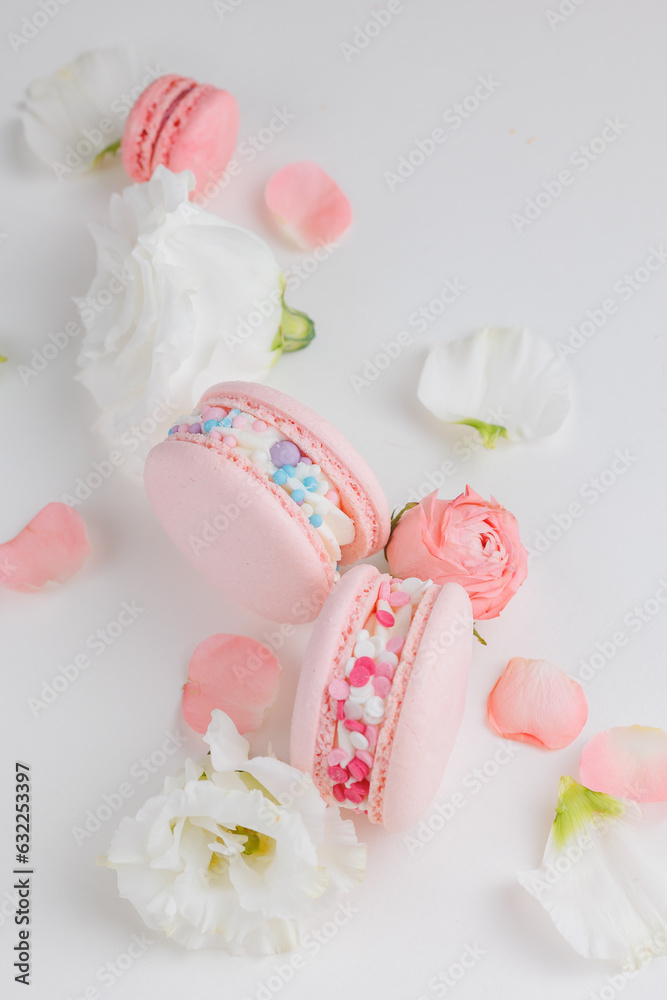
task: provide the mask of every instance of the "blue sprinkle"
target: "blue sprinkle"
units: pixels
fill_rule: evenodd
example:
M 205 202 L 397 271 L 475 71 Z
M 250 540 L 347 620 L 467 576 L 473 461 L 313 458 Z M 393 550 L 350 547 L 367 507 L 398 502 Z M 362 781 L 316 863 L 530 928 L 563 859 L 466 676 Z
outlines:
M 174 432 L 174 427 L 170 428 L 169 433 L 168 431 L 168 436 L 172 435 Z
M 323 522 L 322 517 L 318 514 L 313 514 L 309 519 L 310 524 L 314 527 L 317 528 L 321 526 Z
M 281 469 L 276 471 L 273 475 L 273 480 L 276 484 L 281 485 L 285 484 L 288 478 L 285 472 Z
M 218 421 L 213 419 L 209 419 L 203 424 L 203 428 L 206 433 L 208 433 L 213 429 L 218 426 Z
M 318 480 L 312 476 L 307 476 L 303 481 L 303 485 L 307 490 L 312 491 L 318 488 Z
M 289 479 L 295 476 L 295 467 L 287 464 L 282 466 L 282 470 Z
M 238 409 L 233 409 L 229 411 L 229 417 L 233 417 L 241 415 L 241 411 Z
M 302 503 L 305 499 L 305 492 L 300 489 L 296 489 L 292 491 L 291 496 L 292 500 L 298 503 Z
M 232 425 L 232 419 L 228 416 L 227 416 L 219 422 L 219 426 L 224 427 L 231 427 Z

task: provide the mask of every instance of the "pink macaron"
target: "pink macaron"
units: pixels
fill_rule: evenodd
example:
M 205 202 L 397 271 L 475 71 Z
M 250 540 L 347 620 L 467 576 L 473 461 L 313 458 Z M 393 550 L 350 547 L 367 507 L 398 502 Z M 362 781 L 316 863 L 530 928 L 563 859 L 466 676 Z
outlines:
M 269 619 L 289 624 L 314 620 L 338 578 L 338 565 L 349 565 L 382 549 L 389 535 L 390 517 L 385 495 L 366 463 L 340 432 L 309 408 L 275 389 L 255 383 L 226 382 L 207 390 L 193 413 L 180 417 L 165 440 L 150 450 L 145 467 L 145 485 L 152 508 L 172 540 L 199 570 L 229 597 Z
M 395 833 L 410 827 L 421 818 L 437 792 L 463 716 L 468 671 L 472 655 L 473 625 L 471 605 L 466 591 L 454 582 L 441 586 L 415 579 L 397 580 L 367 564 L 351 568 L 332 591 L 313 630 L 298 685 L 291 731 L 291 763 L 302 771 L 309 771 L 324 799 L 366 814 L 370 820 Z
M 126 123 L 121 145 L 122 162 L 129 176 L 136 182 L 146 182 L 160 163 L 175 173 L 188 169 L 195 174 L 196 186 L 190 197 L 200 193 L 208 182 L 218 180 L 227 165 L 235 147 L 239 124 L 239 112 L 236 100 L 230 93 L 210 85 L 197 83 L 194 79 L 172 74 L 158 78 L 146 88 L 133 106 Z

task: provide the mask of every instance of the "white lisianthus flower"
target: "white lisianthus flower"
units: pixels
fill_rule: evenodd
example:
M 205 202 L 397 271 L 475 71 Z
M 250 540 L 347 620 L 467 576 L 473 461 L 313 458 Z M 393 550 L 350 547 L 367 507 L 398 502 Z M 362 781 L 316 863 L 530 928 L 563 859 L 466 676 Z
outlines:
M 26 141 L 35 154 L 53 169 L 59 179 L 67 175 L 89 169 L 105 150 L 120 143 L 126 118 L 135 100 L 152 79 L 160 75 L 158 70 L 145 66 L 136 53 L 121 46 L 85 52 L 64 68 L 32 82 L 27 89 L 21 115 Z
M 313 918 L 333 906 L 338 896 L 357 886 L 365 875 L 366 847 L 357 842 L 353 822 L 341 818 L 338 808 L 324 803 L 309 776 L 274 758 L 248 758 L 248 744 L 225 713 L 215 709 L 205 740 L 210 744 L 210 756 L 197 763 L 189 759 L 180 775 L 165 781 L 163 793 L 148 800 L 134 819 L 125 818 L 114 836 L 106 858 L 100 860 L 117 871 L 120 896 L 129 899 L 149 927 L 159 929 L 188 948 L 221 947 L 237 955 L 270 955 L 299 946 Z
M 121 195 L 113 194 L 110 207 L 111 224 L 91 227 L 97 246 L 98 272 L 85 298 L 76 300 L 86 331 L 77 360 L 82 371 L 76 377 L 90 390 L 102 412 L 100 428 L 113 437 L 139 425 L 159 408 L 172 414 L 189 413 L 203 391 L 216 382 L 237 379 L 263 381 L 282 352 L 305 348 L 315 334 L 313 324 L 305 314 L 289 309 L 283 301 L 285 278 L 269 247 L 256 235 L 192 204 L 188 199 L 195 182 L 191 171 L 175 174 L 159 165 L 148 182 L 127 187 Z
M 516 441 L 551 435 L 560 428 L 570 410 L 571 400 L 569 372 L 563 359 L 559 359 L 547 341 L 525 329 L 485 327 L 470 336 L 434 347 L 428 355 L 419 381 L 418 396 L 423 405 L 441 420 L 471 426 L 480 432 L 485 447 L 493 448 L 499 436 Z
M 539 900 L 564 938 L 584 957 L 614 960 L 628 970 L 640 968 L 655 957 L 667 954 L 667 834 L 664 817 L 649 816 L 633 801 L 589 790 L 566 776 L 560 781 L 560 796 L 541 868 L 518 874 L 519 883 Z

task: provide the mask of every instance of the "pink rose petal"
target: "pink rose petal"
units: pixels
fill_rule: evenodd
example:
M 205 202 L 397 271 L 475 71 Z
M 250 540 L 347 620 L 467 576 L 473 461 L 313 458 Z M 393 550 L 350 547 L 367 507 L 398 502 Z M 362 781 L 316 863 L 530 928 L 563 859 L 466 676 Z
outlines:
M 64 503 L 54 502 L 46 505 L 15 538 L 0 545 L 0 586 L 8 589 L 25 592 L 36 591 L 50 582 L 63 583 L 76 573 L 82 566 L 90 550 L 83 519 L 76 510 Z
M 251 638 L 238 635 L 215 634 L 198 645 L 190 661 L 188 676 L 183 695 L 183 714 L 186 722 L 197 732 L 204 733 L 210 724 L 212 711 L 217 708 L 228 714 L 241 734 L 253 732 L 262 724 L 265 712 L 275 700 L 281 668 L 276 658 L 268 648 Z
M 299 246 L 310 249 L 337 240 L 348 228 L 352 219 L 351 204 L 338 186 L 319 165 L 311 161 L 299 161 L 286 166 L 273 175 L 266 186 L 265 197 L 267 206 Z
M 501 736 L 550 749 L 562 748 L 571 743 L 581 731 L 586 721 L 588 712 L 586 697 L 580 685 L 558 667 L 546 661 L 516 657 L 511 659 L 489 696 L 487 707 L 488 720 Z
M 593 790 L 641 802 L 667 801 L 667 732 L 659 728 L 635 726 L 615 727 L 598 734 L 583 748 L 580 763 L 580 782 Z

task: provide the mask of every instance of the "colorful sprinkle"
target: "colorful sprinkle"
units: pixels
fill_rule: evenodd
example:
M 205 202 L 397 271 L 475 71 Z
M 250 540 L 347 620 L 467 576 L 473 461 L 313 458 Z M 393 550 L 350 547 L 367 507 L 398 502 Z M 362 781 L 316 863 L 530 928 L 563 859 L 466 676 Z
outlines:
M 349 684 L 341 678 L 335 679 L 330 682 L 328 689 L 329 694 L 334 698 L 338 700 L 344 700 L 348 698 L 350 691 Z
M 285 465 L 296 466 L 300 458 L 300 452 L 297 446 L 293 442 L 286 440 L 281 440 L 273 445 L 270 450 L 270 454 L 271 460 L 275 466 L 279 468 Z
M 377 745 L 378 730 L 377 726 L 373 724 L 366 725 L 365 735 L 368 741 L 368 745 L 369 749 L 373 748 Z
M 378 595 L 378 599 L 387 601 L 391 593 L 389 581 L 383 581 L 379 589 Z
M 184 432 L 189 431 L 189 424 L 187 423 L 181 423 L 178 427 L 179 432 Z
M 355 758 L 360 760 L 364 763 L 370 768 L 374 761 L 373 755 L 367 750 L 358 750 L 356 753 Z
M 364 639 L 357 642 L 354 649 L 355 656 L 374 659 L 375 655 L 375 647 L 373 643 L 370 639 Z
M 288 478 L 286 474 L 282 469 L 278 469 L 272 476 L 274 482 L 278 485 L 282 485 L 286 483 Z
M 393 636 L 386 642 L 386 647 L 387 651 L 394 654 L 398 654 L 402 649 L 405 643 L 405 639 L 400 636 Z
M 296 489 L 292 491 L 291 496 L 292 500 L 298 504 L 304 503 L 305 497 L 305 492 L 300 489 Z
M 223 437 L 223 435 L 221 431 L 217 430 L 214 430 L 210 432 L 209 437 L 215 440 L 221 441 Z
M 329 502 L 335 505 L 339 505 L 339 495 L 337 491 L 331 489 L 326 492 L 325 497 Z
M 229 411 L 229 416 L 233 418 L 233 417 L 238 416 L 242 413 L 241 412 L 238 408 L 234 408 Z
M 391 593 L 390 593 L 387 599 L 391 607 L 396 608 L 409 604 L 411 600 L 410 595 L 404 591 L 396 591 Z
M 198 434 L 202 432 L 202 428 L 200 423 L 196 422 L 189 426 L 189 432 L 192 434 Z
M 235 447 L 237 444 L 237 439 L 230 435 L 225 435 L 222 440 L 224 444 L 231 448 Z
M 395 619 L 394 615 L 387 611 L 383 610 L 377 610 L 376 613 L 376 619 L 379 624 L 385 627 L 392 627 L 395 623 Z
M 288 478 L 294 478 L 296 470 L 294 466 L 285 463 L 282 467 L 282 471 L 286 474 Z
M 258 419 L 253 422 L 252 426 L 252 430 L 257 433 L 261 433 L 266 431 L 268 425 L 264 420 Z
M 375 675 L 372 682 L 375 694 L 383 698 L 388 694 L 391 687 L 391 680 L 387 676 L 381 675 Z
M 214 419 L 209 419 L 204 422 L 203 428 L 206 433 L 210 433 L 213 429 L 217 427 L 217 421 Z
M 245 427 L 246 421 L 244 417 L 239 415 L 234 417 L 232 421 L 232 427 L 241 429 Z
M 310 524 L 317 528 L 321 527 L 323 520 L 320 514 L 314 514 L 309 517 Z
M 348 699 L 342 703 L 344 706 L 344 714 L 343 718 L 350 721 L 357 721 L 361 719 L 363 712 L 363 708 L 361 703 Z
M 375 671 L 375 662 L 369 657 L 360 657 L 356 662 L 354 667 L 349 676 L 351 684 L 356 687 L 362 687 L 368 682 Z
M 327 760 L 328 764 L 332 766 L 343 763 L 347 758 L 347 752 L 342 748 L 338 747 L 329 752 Z
M 339 765 L 328 766 L 328 776 L 336 783 L 344 783 L 348 780 L 349 776 L 346 770 Z M 360 775 L 360 777 L 364 777 L 364 775 Z M 357 777 L 357 774 L 352 776 Z
M 333 794 L 335 799 L 340 803 L 346 800 L 346 786 L 340 783 L 333 786 Z
M 347 769 L 351 777 L 357 781 L 364 779 L 369 772 L 369 766 L 363 762 L 357 757 L 356 757 L 348 764 Z
M 305 489 L 312 492 L 318 488 L 318 482 L 316 478 L 311 476 L 307 476 L 303 481 L 303 485 Z
M 227 411 L 221 407 L 215 406 L 210 408 L 208 415 L 211 419 L 220 420 L 226 417 Z
M 337 709 L 337 721 L 343 721 L 345 717 L 345 702 L 341 700 L 338 702 Z
M 304 455 L 301 455 L 300 460 L 299 460 L 301 464 L 310 465 L 312 464 L 312 459 Z
M 380 661 L 376 667 L 376 677 L 387 677 L 390 681 L 393 677 L 395 670 L 393 666 L 385 661 Z
M 344 721 L 344 727 L 351 732 L 356 732 L 359 734 L 364 734 L 366 726 L 359 721 L 346 718 Z
M 220 425 L 223 427 L 231 427 L 232 425 L 232 419 L 229 415 L 220 421 Z
M 346 799 L 354 804 L 358 804 L 363 801 L 367 793 L 361 789 L 362 782 L 356 782 L 353 784 L 344 788 L 344 795 Z
M 369 746 L 369 742 L 366 736 L 357 730 L 355 730 L 350 733 L 350 743 L 357 749 L 366 750 Z

